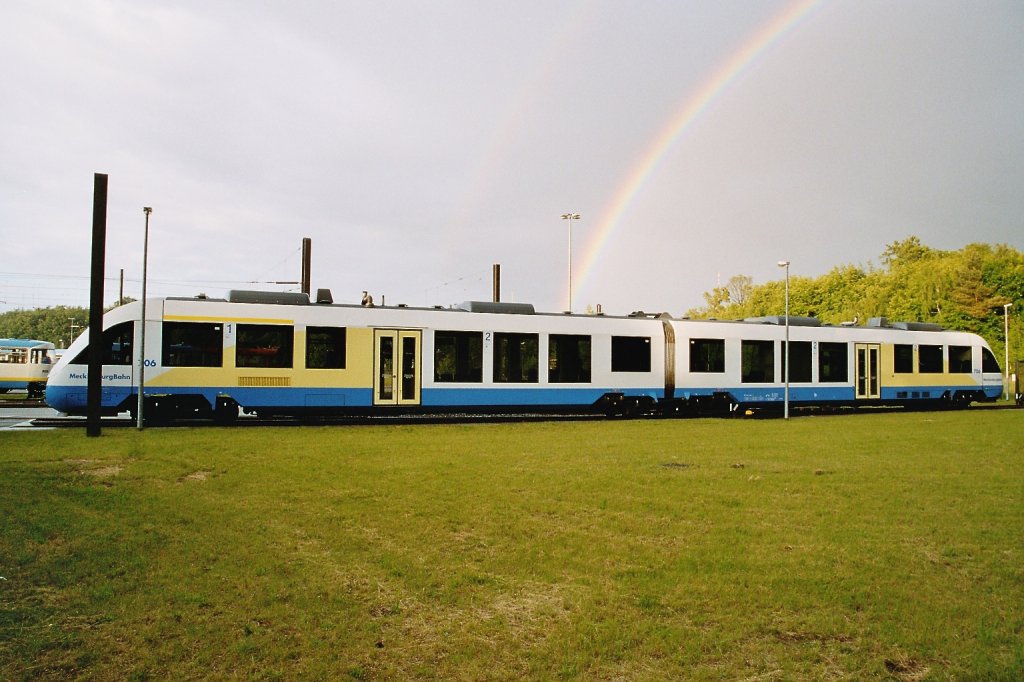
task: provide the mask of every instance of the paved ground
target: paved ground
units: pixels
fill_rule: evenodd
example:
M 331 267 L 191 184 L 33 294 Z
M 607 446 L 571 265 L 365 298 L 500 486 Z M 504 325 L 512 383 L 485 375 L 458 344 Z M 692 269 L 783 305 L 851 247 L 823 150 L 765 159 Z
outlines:
M 14 428 L 25 428 L 30 427 L 30 423 L 32 419 L 58 416 L 60 413 L 48 407 L 10 407 L 0 403 L 0 430 Z

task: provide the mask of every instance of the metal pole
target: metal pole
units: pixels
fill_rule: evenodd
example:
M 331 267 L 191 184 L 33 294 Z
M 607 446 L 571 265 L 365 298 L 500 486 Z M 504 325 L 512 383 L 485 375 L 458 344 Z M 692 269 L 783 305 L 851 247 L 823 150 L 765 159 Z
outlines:
M 784 419 L 789 419 L 790 367 L 789 347 L 790 343 L 789 283 L 789 261 L 780 261 L 778 265 L 785 268 L 785 338 L 784 365 L 784 379 L 785 383 L 784 392 Z
M 1004 399 L 1009 400 L 1009 388 L 1010 384 L 1009 371 L 1009 326 L 1008 309 L 1013 306 L 1011 302 L 1004 305 L 1004 333 L 1005 355 L 1004 367 L 1005 371 L 1004 390 Z
M 144 422 L 144 396 L 145 374 L 145 350 L 147 275 L 148 253 L 148 231 L 149 217 L 152 211 L 152 207 L 144 207 L 145 220 L 144 241 L 144 252 L 142 276 L 141 311 L 141 324 L 139 358 L 139 389 L 137 407 L 137 429 L 142 431 Z
M 572 221 L 580 219 L 580 214 L 576 213 L 561 214 L 561 218 L 569 221 L 568 242 L 568 297 L 567 312 L 572 312 L 572 225 Z

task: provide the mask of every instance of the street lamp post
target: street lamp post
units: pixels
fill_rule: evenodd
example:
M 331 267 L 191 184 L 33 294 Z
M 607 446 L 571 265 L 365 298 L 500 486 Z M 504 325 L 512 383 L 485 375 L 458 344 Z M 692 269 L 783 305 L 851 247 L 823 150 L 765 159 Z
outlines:
M 141 322 L 139 359 L 139 389 L 137 407 L 137 429 L 142 431 L 144 422 L 144 396 L 145 374 L 145 348 L 147 277 L 148 247 L 148 233 L 149 217 L 152 211 L 152 207 L 143 207 L 145 216 L 144 249 L 142 276 L 141 309 Z
M 75 330 L 81 326 L 77 324 L 76 318 L 68 318 L 70 322 L 70 338 L 67 345 L 69 346 L 74 341 L 75 337 Z
M 1012 303 L 1006 303 L 1004 306 L 1004 335 L 1005 355 L 1004 368 L 1005 374 L 1004 387 L 1004 399 L 1009 400 L 1009 395 L 1010 378 L 1009 375 L 1009 361 L 1010 357 L 1009 350 L 1009 308 L 1012 307 Z
M 784 361 L 784 419 L 789 419 L 790 367 L 789 347 L 790 345 L 790 320 L 789 297 L 789 273 L 790 261 L 779 261 L 777 266 L 785 268 L 785 338 Z
M 572 309 L 572 241 L 571 237 L 572 233 L 572 221 L 581 219 L 580 213 L 566 213 L 561 215 L 561 218 L 569 221 L 568 240 L 568 300 L 567 311 L 571 313 Z

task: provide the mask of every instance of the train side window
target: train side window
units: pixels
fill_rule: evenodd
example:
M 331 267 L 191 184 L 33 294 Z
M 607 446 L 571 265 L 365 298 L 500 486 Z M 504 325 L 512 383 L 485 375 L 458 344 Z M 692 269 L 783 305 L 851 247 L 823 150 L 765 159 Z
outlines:
M 741 382 L 746 383 L 766 383 L 775 381 L 774 372 L 774 341 L 756 340 L 743 340 L 741 344 L 741 353 L 742 363 Z
M 982 371 L 985 373 L 1001 373 L 1001 369 L 993 353 L 987 347 L 982 347 Z
M 346 365 L 346 345 L 347 337 L 346 328 L 332 327 L 307 327 L 306 334 L 306 367 L 312 369 L 344 369 Z
M 812 379 L 812 343 L 807 341 L 790 341 L 789 354 L 791 367 L 789 377 L 790 383 L 810 383 Z M 784 382 L 786 377 L 785 370 L 786 364 L 785 341 L 782 345 L 782 364 L 783 372 L 782 377 Z
M 918 369 L 920 373 L 943 373 L 943 347 L 938 345 L 922 345 L 918 346 Z
M 278 368 L 291 368 L 293 364 L 293 344 L 294 330 L 292 325 L 238 324 L 236 336 L 236 367 Z
M 948 352 L 948 365 L 950 373 L 958 373 L 971 374 L 973 371 L 972 348 L 968 346 L 949 346 L 947 350 Z
M 819 345 L 819 383 L 844 383 L 848 381 L 848 343 L 822 342 Z
M 908 344 L 895 344 L 893 347 L 893 359 L 894 373 L 901 374 L 912 374 L 914 370 L 913 345 Z
M 434 378 L 436 382 L 482 382 L 482 333 L 461 331 L 435 331 Z
M 2 352 L 0 352 L 0 363 L 7 364 L 24 364 L 27 358 L 26 349 L 22 348 L 4 348 Z
M 222 367 L 223 339 L 222 325 L 218 323 L 164 322 L 162 330 L 162 364 L 166 367 Z
M 651 341 L 650 337 L 613 336 L 611 340 L 611 372 L 651 372 Z
M 564 335 L 552 334 L 549 338 L 549 383 L 589 383 L 591 378 L 591 337 L 584 335 Z
M 694 373 L 721 373 L 725 371 L 725 343 L 723 339 L 705 339 L 695 338 L 690 340 L 689 345 L 690 356 L 689 361 L 689 372 Z
M 134 321 L 119 323 L 103 332 L 103 365 L 133 365 Z M 84 365 L 88 364 L 88 346 L 73 359 L 72 364 L 79 364 Z
M 538 379 L 539 357 L 539 336 L 535 334 L 513 333 L 494 333 L 493 366 L 493 381 L 497 383 L 536 383 Z

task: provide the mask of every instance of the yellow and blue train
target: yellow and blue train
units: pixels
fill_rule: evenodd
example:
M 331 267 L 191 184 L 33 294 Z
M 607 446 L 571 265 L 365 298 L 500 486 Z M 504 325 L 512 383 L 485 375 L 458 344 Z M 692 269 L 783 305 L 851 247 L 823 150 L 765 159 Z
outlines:
M 226 298 L 166 298 L 147 301 L 144 359 L 138 351 L 142 341 L 139 301 L 115 308 L 104 315 L 102 409 L 105 413 L 134 412 L 142 372 L 147 417 L 207 417 L 228 421 L 242 412 L 260 416 L 381 414 L 405 412 L 580 412 L 680 414 L 782 408 L 788 378 L 791 407 L 870 406 L 964 407 L 975 401 L 994 401 L 1001 392 L 1001 370 L 985 340 L 975 334 L 944 330 L 933 324 L 889 322 L 875 318 L 866 325 L 824 325 L 814 318 L 767 317 L 740 321 L 691 320 L 639 312 L 626 316 L 539 313 L 529 304 L 470 302 L 451 308 L 333 304 L 329 291 L 321 290 L 315 299 L 296 293 L 230 291 Z M 68 414 L 86 413 L 88 330 L 75 341 L 51 371 L 45 395 L 49 406 Z
M 29 398 L 42 398 L 51 367 L 53 366 L 55 347 L 53 343 L 28 339 L 0 338 L 0 391 L 5 393 L 11 390 L 27 390 Z

